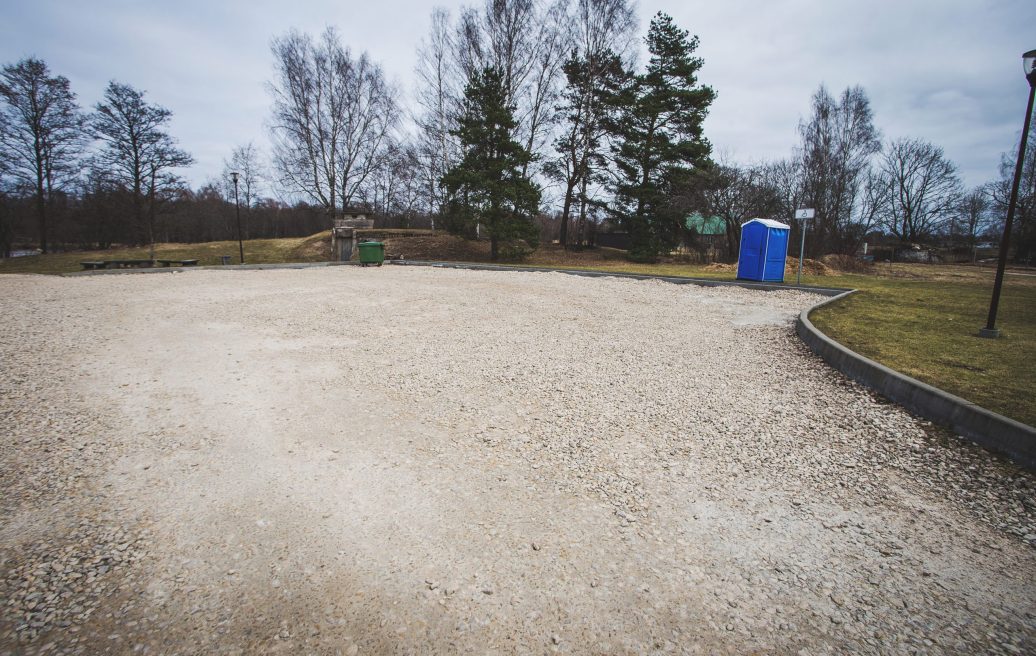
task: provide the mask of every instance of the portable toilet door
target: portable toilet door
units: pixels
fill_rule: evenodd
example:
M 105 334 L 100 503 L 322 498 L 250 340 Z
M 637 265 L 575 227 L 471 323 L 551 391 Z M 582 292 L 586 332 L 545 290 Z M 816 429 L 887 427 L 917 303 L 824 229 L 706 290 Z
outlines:
M 769 282 L 783 282 L 790 227 L 783 223 L 766 219 L 753 219 L 742 225 L 742 230 L 737 277 L 739 279 Z

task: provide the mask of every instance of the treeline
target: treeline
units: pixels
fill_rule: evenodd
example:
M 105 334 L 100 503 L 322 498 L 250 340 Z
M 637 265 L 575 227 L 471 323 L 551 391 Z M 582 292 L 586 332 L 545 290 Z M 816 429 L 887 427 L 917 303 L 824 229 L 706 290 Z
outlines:
M 516 256 L 536 244 L 538 214 L 559 211 L 561 243 L 580 244 L 587 234 L 587 223 L 613 219 L 631 234 L 631 258 L 648 260 L 674 247 L 680 239 L 687 209 L 683 192 L 710 164 L 711 144 L 702 136 L 702 122 L 716 93 L 696 80 L 703 61 L 694 55 L 699 41 L 661 12 L 652 21 L 644 40 L 650 56 L 643 67 L 636 66 L 636 24 L 633 6 L 625 0 L 493 0 L 478 8 L 465 8 L 455 18 L 439 8 L 432 13 L 431 33 L 418 49 L 416 104 L 409 122 L 396 90 L 386 83 L 382 71 L 364 55 L 355 58 L 331 28 L 316 38 L 294 31 L 274 41 L 273 169 L 279 185 L 329 212 L 360 202 L 396 215 L 425 214 L 456 234 L 488 237 L 494 258 L 502 252 Z
M 193 242 L 237 238 L 230 170 L 240 171 L 240 199 L 245 212 L 244 231 L 246 237 L 306 236 L 327 227 L 326 217 L 304 203 L 289 204 L 263 195 L 261 155 L 250 145 L 234 149 L 220 178 L 191 191 L 180 173 L 194 161 L 165 130 L 172 112 L 146 100 L 143 91 L 114 81 L 107 86 L 102 99 L 89 113 L 80 107 L 66 77 L 52 74 L 44 62 L 30 57 L 0 70 L 0 256 L 7 256 L 15 245 L 34 245 L 44 253 L 57 248 L 107 248 L 115 244 L 143 245 L 163 241 Z
M 800 144 L 787 159 L 753 165 L 720 162 L 702 177 L 691 202 L 705 213 L 722 218 L 726 228 L 729 253 L 736 253 L 742 223 L 752 217 L 770 217 L 791 223 L 795 242 L 802 226 L 791 218 L 796 208 L 815 208 L 816 218 L 808 227 L 807 254 L 814 256 L 830 253 L 855 254 L 864 240 L 908 244 L 937 244 L 972 252 L 980 241 L 998 242 L 1004 227 L 1015 155 L 1005 152 L 996 179 L 970 189 L 963 185 L 956 166 L 939 146 L 918 138 L 881 139 L 866 92 L 860 87 L 847 88 L 836 98 L 822 85 L 813 96 L 810 116 L 799 124 Z M 1012 242 L 1016 260 L 1031 261 L 1036 251 L 1036 152 L 1028 147 Z
M 821 85 L 799 127 L 800 144 L 783 160 L 750 164 L 715 160 L 701 126 L 717 93 L 697 80 L 704 62 L 695 55 L 699 40 L 660 12 L 642 34 L 628 0 L 488 0 L 482 6 L 432 11 L 429 33 L 417 48 L 416 86 L 409 101 L 365 53 L 353 54 L 332 27 L 317 36 L 293 30 L 272 39 L 270 153 L 247 144 L 229 151 L 223 171 L 198 189 L 189 189 L 181 175 L 193 162 L 167 131 L 170 114 L 133 87 L 112 81 L 99 103 L 87 112 L 78 106 L 68 80 L 31 58 L 4 67 L 0 79 L 0 250 L 30 242 L 42 248 L 235 238 L 234 207 L 239 200 L 247 237 L 298 236 L 329 227 L 334 216 L 361 205 L 385 226 L 442 228 L 465 236 L 491 239 L 493 256 L 518 257 L 542 239 L 555 239 L 567 247 L 585 246 L 599 229 L 628 233 L 631 258 L 649 260 L 680 245 L 704 244 L 685 219 L 692 213 L 723 219 L 730 254 L 736 253 L 741 223 L 756 216 L 787 221 L 802 206 L 817 210 L 808 245 L 810 254 L 855 253 L 861 242 L 879 235 L 904 242 L 949 241 L 968 247 L 997 234 L 1004 216 L 1013 158 L 1007 157 L 998 178 L 975 189 L 965 189 L 955 166 L 937 145 L 909 137 L 882 138 L 864 89 L 854 86 L 835 96 Z M 1030 259 L 1036 246 L 1036 149 L 1030 148 L 1017 218 L 1016 257 Z M 638 62 L 639 44 L 647 45 L 647 62 Z

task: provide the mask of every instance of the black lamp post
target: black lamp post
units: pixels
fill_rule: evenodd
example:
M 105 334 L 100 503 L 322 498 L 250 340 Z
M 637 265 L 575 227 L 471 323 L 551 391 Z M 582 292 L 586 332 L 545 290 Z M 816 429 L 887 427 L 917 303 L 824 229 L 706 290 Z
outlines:
M 243 247 L 239 199 L 238 194 L 238 190 L 239 172 L 231 172 L 231 176 L 234 184 L 237 225 L 238 238 L 239 244 L 239 253 L 241 265 L 245 263 L 243 252 Z
M 1023 54 L 1023 67 L 1030 89 L 1021 140 L 1018 150 L 1017 159 L 1003 235 L 1000 244 L 997 270 L 989 312 L 986 326 L 979 331 L 979 336 L 989 338 L 999 337 L 1001 331 L 995 327 L 999 302 L 1007 260 L 1010 234 L 1015 211 L 1024 164 L 1025 153 L 1033 110 L 1034 98 L 1036 94 L 1036 50 L 1031 50 Z

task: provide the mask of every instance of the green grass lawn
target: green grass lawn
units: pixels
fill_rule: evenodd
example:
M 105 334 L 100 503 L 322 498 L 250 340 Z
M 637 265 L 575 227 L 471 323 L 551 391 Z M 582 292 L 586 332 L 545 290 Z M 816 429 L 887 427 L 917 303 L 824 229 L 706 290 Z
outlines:
M 1024 423 L 1036 426 L 1036 277 L 1006 275 L 997 322 L 1003 336 L 995 340 L 977 337 L 978 328 L 985 326 L 992 287 L 993 271 L 973 272 L 969 275 L 920 279 L 868 275 L 824 276 L 823 283 L 856 287 L 860 291 L 810 315 L 817 328 L 849 348 L 894 369 Z M 809 279 L 810 284 L 821 284 L 821 279 Z
M 855 288 L 860 291 L 811 315 L 816 327 L 851 349 L 899 371 L 1029 425 L 1036 425 L 1036 275 L 1007 275 L 1001 301 L 998 324 L 1004 335 L 997 340 L 977 338 L 977 331 L 985 322 L 992 286 L 992 269 L 962 266 L 882 265 L 870 273 L 804 276 L 803 283 L 818 286 Z M 735 273 L 682 264 L 636 264 L 625 261 L 622 252 L 605 249 L 570 254 L 555 247 L 540 248 L 524 265 L 733 280 Z M 80 270 L 80 260 L 147 258 L 147 248 L 130 248 L 100 252 L 81 252 L 9 259 L 0 263 L 0 273 L 66 273 Z M 319 261 L 327 258 L 326 233 L 308 238 L 256 240 L 245 241 L 246 262 L 252 263 Z M 200 244 L 164 244 L 157 248 L 158 259 L 200 259 L 199 265 L 218 265 L 220 255 L 231 255 L 237 260 L 237 242 L 216 242 Z

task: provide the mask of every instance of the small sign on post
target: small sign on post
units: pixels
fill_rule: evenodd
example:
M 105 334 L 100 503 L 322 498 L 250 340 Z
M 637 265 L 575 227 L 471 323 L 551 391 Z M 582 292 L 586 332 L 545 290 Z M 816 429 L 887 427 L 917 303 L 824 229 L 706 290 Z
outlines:
M 812 220 L 816 214 L 813 208 L 803 208 L 795 211 L 795 219 L 800 221 L 801 242 L 800 249 L 800 255 L 798 264 L 797 285 L 801 285 L 801 279 L 804 255 L 804 249 L 805 237 L 807 226 L 807 222 Z

